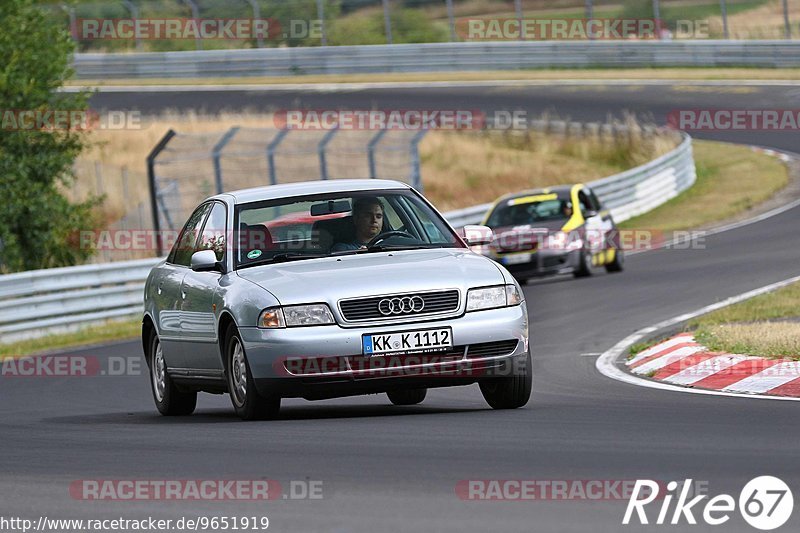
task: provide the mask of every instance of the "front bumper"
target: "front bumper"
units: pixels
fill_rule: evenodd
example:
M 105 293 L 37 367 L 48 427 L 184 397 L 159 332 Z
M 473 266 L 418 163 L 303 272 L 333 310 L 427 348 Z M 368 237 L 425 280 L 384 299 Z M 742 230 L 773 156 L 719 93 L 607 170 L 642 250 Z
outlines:
M 508 375 L 514 371 L 515 363 L 526 360 L 529 349 L 527 312 L 524 301 L 521 305 L 492 310 L 472 312 L 453 318 L 410 323 L 388 323 L 346 329 L 337 325 L 278 329 L 239 328 L 251 371 L 257 387 L 262 394 L 277 394 L 283 397 L 302 397 L 313 399 L 388 391 L 395 389 L 444 387 L 472 383 L 486 377 Z M 362 355 L 362 336 L 367 334 L 386 333 L 441 327 L 452 327 L 453 349 L 440 353 L 366 357 Z
M 563 251 L 557 250 L 542 249 L 529 253 L 498 254 L 491 258 L 503 265 L 516 279 L 571 273 L 575 271 L 580 265 L 580 250 Z

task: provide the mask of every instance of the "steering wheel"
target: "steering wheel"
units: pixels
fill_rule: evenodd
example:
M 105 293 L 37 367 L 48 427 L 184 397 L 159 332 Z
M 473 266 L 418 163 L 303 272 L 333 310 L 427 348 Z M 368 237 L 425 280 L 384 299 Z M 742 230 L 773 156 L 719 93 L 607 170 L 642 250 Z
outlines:
M 405 231 L 399 230 L 388 230 L 380 233 L 373 238 L 365 245 L 369 248 L 386 239 L 393 236 L 400 236 L 409 238 L 414 239 L 412 235 Z

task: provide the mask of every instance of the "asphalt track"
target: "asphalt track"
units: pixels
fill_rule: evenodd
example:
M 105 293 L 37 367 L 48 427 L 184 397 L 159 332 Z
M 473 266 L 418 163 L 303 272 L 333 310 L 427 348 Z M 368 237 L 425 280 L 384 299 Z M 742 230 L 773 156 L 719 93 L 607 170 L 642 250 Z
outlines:
M 601 532 L 660 531 L 667 526 L 621 526 L 626 501 L 460 501 L 455 492 L 457 482 L 472 479 L 625 480 L 644 478 L 665 481 L 690 478 L 707 482 L 710 494 L 730 493 L 736 498 L 748 479 L 767 474 L 780 476 L 800 496 L 799 428 L 795 403 L 701 396 L 642 388 L 613 381 L 595 371 L 595 356 L 635 330 L 737 294 L 798 274 L 800 207 L 758 223 L 708 237 L 706 250 L 658 250 L 629 257 L 625 273 L 578 280 L 558 278 L 524 287 L 531 315 L 535 374 L 533 399 L 525 409 L 498 413 L 487 408 L 476 386 L 432 391 L 420 407 L 394 407 L 382 396 L 314 402 L 286 401 L 280 421 L 242 424 L 233 414 L 227 397 L 202 396 L 196 415 L 182 419 L 162 419 L 153 407 L 146 375 L 80 378 L 3 378 L 0 387 L 0 516 L 97 518 L 102 517 L 269 516 L 271 530 L 295 532 L 332 531 L 428 531 Z M 626 109 L 663 118 L 669 110 L 682 107 L 796 108 L 800 88 L 760 87 L 738 92 L 729 89 L 664 87 L 562 88 L 531 88 L 361 91 L 296 94 L 268 93 L 98 94 L 92 106 L 139 108 L 148 113 L 167 107 L 216 110 L 297 106 L 359 108 L 458 108 L 553 110 L 576 119 L 595 120 Z M 322 480 L 322 500 L 255 502 L 86 502 L 70 498 L 69 482 L 82 479 L 248 479 L 269 477 L 287 486 L 291 480 Z M 796 150 L 798 135 L 791 133 L 698 135 Z M 140 345 L 130 342 L 77 352 L 102 358 L 140 355 Z M 679 525 L 671 531 L 755 531 L 736 512 L 725 526 Z M 800 531 L 797 510 L 781 531 Z

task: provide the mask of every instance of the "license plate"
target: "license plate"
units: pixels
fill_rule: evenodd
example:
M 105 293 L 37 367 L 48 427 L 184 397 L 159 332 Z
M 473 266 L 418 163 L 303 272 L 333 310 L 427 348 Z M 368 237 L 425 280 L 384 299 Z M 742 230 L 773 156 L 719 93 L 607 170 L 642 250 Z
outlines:
M 452 347 L 452 332 L 450 327 L 437 329 L 419 330 L 381 334 L 363 335 L 362 340 L 363 354 L 367 356 L 389 354 L 397 354 L 420 353 L 439 351 Z
M 509 265 L 525 263 L 530 262 L 532 257 L 532 253 L 522 253 L 506 256 L 501 258 L 501 263 L 505 265 Z

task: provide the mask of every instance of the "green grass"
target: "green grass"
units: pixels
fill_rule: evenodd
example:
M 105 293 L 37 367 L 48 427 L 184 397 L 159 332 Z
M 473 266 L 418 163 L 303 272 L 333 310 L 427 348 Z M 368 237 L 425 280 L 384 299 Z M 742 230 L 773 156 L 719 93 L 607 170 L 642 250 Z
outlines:
M 35 339 L 6 344 L 0 344 L 0 357 L 33 355 L 48 351 L 113 341 L 138 338 L 141 334 L 141 319 L 132 319 L 125 321 L 110 321 L 105 324 L 87 327 L 71 333 L 47 336 Z
M 695 330 L 695 338 L 702 344 L 714 351 L 769 357 L 787 357 L 793 359 L 800 359 L 800 320 L 800 282 L 786 287 L 716 311 L 690 321 L 686 327 Z
M 647 229 L 667 231 L 685 230 L 725 220 L 740 214 L 768 199 L 788 183 L 788 170 L 780 160 L 764 154 L 755 152 L 746 147 L 717 142 L 693 140 L 697 174 L 697 180 L 694 186 L 677 197 L 650 212 L 624 222 L 620 226 L 624 229 Z

